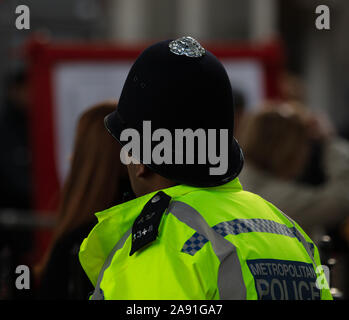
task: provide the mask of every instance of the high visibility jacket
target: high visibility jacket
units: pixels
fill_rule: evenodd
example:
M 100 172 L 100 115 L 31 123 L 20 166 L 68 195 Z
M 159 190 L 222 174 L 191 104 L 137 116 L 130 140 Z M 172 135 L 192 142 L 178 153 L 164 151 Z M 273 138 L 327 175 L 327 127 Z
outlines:
M 162 214 L 156 239 L 130 255 L 133 241 L 137 236 L 133 231 L 134 222 L 146 205 L 155 199 L 156 191 L 96 214 L 99 222 L 82 243 L 79 254 L 81 264 L 96 289 L 90 299 L 206 299 L 332 299 L 320 263 L 319 253 L 313 242 L 298 225 L 270 203 L 255 194 L 243 191 L 238 178 L 221 186 L 205 188 L 199 188 L 181 185 L 161 190 L 172 198 Z

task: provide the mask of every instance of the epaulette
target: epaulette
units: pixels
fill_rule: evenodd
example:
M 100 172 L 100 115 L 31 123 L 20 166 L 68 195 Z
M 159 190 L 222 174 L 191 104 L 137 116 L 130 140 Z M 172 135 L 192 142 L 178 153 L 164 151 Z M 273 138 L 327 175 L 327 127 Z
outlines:
M 167 208 L 172 198 L 160 190 L 146 203 L 142 210 L 140 214 L 136 219 L 132 227 L 132 245 L 130 255 L 131 256 L 138 250 L 156 239 L 158 235 L 158 230 L 161 220 L 163 214 Z

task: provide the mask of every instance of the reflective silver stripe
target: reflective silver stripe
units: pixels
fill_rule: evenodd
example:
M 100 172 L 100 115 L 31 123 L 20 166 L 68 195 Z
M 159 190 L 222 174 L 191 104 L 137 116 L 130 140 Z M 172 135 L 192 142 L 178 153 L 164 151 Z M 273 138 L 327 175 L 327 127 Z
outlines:
M 315 259 L 314 255 L 315 253 L 315 248 L 313 243 L 308 243 L 302 233 L 298 230 L 295 224 L 294 220 L 289 217 L 284 213 L 280 210 L 279 211 L 280 213 L 291 222 L 294 227 L 295 231 L 297 234 L 303 246 L 312 260 L 312 261 L 314 265 L 317 276 L 319 276 L 318 271 L 319 273 L 319 267 L 316 262 Z M 322 273 L 324 272 L 322 268 L 322 266 L 320 266 L 320 269 Z M 324 289 L 321 289 L 322 293 Z
M 199 234 L 203 236 L 210 241 L 213 249 L 220 262 L 220 266 L 218 272 L 218 283 L 217 283 L 220 296 L 220 299 L 225 300 L 241 300 L 246 299 L 246 289 L 242 274 L 242 270 L 235 246 L 210 227 L 202 216 L 193 208 L 185 203 L 177 201 L 173 201 L 170 205 L 168 211 L 181 221 L 193 229 Z
M 110 265 L 113 258 L 115 254 L 118 250 L 122 248 L 127 239 L 130 235 L 133 229 L 129 229 L 117 243 L 109 254 L 102 267 L 98 276 L 97 282 L 92 297 L 91 295 L 91 300 L 104 300 L 104 295 L 102 290 L 100 287 L 101 282 L 103 278 L 104 272 Z
M 287 219 L 292 223 L 293 227 L 293 231 L 294 231 L 297 238 L 302 244 L 305 249 L 312 260 L 313 263 L 316 269 L 317 269 L 317 265 L 315 260 L 314 257 L 314 253 L 315 249 L 313 244 L 312 243 L 308 243 L 303 235 L 297 228 L 295 224 L 294 220 L 289 217 L 283 212 L 280 210 L 278 211 Z

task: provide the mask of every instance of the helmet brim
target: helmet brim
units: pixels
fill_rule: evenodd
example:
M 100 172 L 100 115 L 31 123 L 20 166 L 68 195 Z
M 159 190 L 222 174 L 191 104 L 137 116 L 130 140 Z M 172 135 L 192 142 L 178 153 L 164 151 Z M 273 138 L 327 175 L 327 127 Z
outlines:
M 242 150 L 235 138 L 228 148 L 228 169 L 224 175 L 212 175 L 208 174 L 211 164 L 199 165 L 190 164 L 186 165 L 180 164 L 145 164 L 148 167 L 153 171 L 170 180 L 179 184 L 184 184 L 197 187 L 212 187 L 224 184 L 238 177 L 243 167 L 244 159 Z M 113 137 L 123 146 L 127 143 L 119 139 L 123 130 L 128 128 L 127 124 L 122 119 L 116 110 L 105 117 L 104 122 L 106 128 Z M 138 159 L 142 163 L 142 159 Z

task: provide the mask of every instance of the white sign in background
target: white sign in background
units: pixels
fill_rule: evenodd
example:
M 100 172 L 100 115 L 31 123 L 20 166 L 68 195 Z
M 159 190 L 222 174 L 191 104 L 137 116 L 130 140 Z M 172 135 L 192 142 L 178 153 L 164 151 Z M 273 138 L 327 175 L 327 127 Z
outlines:
M 54 95 L 54 110 L 55 150 L 58 169 L 57 167 L 59 181 L 62 184 L 68 172 L 70 164 L 69 159 L 72 152 L 76 126 L 78 120 L 82 112 L 88 108 L 99 102 L 110 99 L 115 100 L 119 100 L 123 85 L 133 61 L 123 61 L 125 62 L 101 63 L 96 62 L 72 63 L 64 63 L 57 65 L 53 73 Z M 243 94 L 246 101 L 246 107 L 250 109 L 258 106 L 264 97 L 264 87 L 262 66 L 257 62 L 253 60 L 241 60 L 221 59 L 226 69 L 233 88 L 240 91 Z

